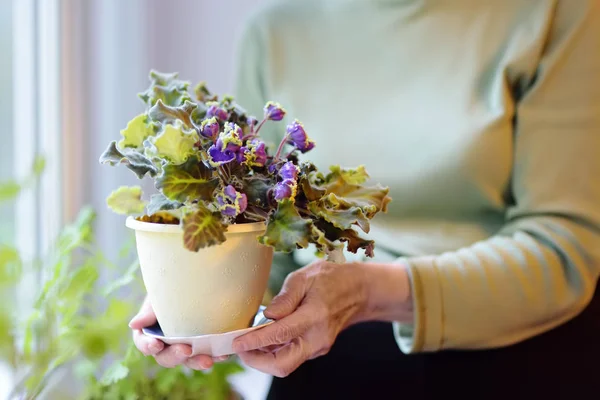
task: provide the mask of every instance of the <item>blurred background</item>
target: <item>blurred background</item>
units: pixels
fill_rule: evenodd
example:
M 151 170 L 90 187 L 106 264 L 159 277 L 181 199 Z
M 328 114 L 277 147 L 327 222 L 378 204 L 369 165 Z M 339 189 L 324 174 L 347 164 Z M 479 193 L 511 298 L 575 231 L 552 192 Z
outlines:
M 125 169 L 101 166 L 97 160 L 109 142 L 116 138 L 129 120 L 144 109 L 136 94 L 147 87 L 149 69 L 180 73 L 180 78 L 194 82 L 205 80 L 216 93 L 232 93 L 235 45 L 246 18 L 260 6 L 261 0 L 0 0 L 0 182 L 21 182 L 29 178 L 36 156 L 42 155 L 46 161 L 44 173 L 33 183 L 17 193 L 13 201 L 0 202 L 0 243 L 18 251 L 23 259 L 43 258 L 66 224 L 74 220 L 83 206 L 90 205 L 97 215 L 93 225 L 95 243 L 103 254 L 125 270 L 131 260 L 120 261 L 120 248 L 131 239 L 131 233 L 125 227 L 123 218 L 109 211 L 105 204 L 105 197 L 119 185 L 135 184 L 135 176 Z M 247 371 L 232 378 L 246 399 L 263 398 L 269 378 L 253 371 Z M 15 376 L 6 368 L 0 374 L 0 399 L 5 398 Z M 20 291 L 32 293 L 40 282 L 38 275 L 23 281 Z M 73 386 L 73 380 L 64 380 L 63 385 Z M 121 339 L 129 342 L 129 335 Z

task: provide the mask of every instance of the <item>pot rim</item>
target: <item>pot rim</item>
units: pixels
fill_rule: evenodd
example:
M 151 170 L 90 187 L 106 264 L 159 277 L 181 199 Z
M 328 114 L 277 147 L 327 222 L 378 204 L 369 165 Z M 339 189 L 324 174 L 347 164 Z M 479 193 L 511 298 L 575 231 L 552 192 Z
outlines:
M 129 228 L 138 231 L 165 233 L 175 233 L 179 234 L 184 232 L 179 224 L 164 224 L 145 222 L 137 220 L 132 216 L 127 217 L 125 225 Z M 257 232 L 266 230 L 266 222 L 252 222 L 254 223 L 233 224 L 228 226 L 226 234 L 237 233 Z

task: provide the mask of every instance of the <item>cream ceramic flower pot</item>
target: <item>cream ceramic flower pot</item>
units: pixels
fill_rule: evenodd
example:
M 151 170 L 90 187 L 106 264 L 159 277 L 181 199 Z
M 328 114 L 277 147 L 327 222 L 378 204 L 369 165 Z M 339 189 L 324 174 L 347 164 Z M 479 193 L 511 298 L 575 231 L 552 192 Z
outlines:
M 229 226 L 226 235 L 227 240 L 220 245 L 201 249 L 197 252 L 188 251 L 183 245 L 183 232 L 180 226 L 141 222 L 131 217 L 126 220 L 127 227 L 135 230 L 137 248 L 143 279 L 149 298 L 165 336 L 194 336 L 227 332 L 248 327 L 256 314 L 266 289 L 273 257 L 273 248 L 259 244 L 257 237 L 265 231 L 265 223 L 252 223 Z

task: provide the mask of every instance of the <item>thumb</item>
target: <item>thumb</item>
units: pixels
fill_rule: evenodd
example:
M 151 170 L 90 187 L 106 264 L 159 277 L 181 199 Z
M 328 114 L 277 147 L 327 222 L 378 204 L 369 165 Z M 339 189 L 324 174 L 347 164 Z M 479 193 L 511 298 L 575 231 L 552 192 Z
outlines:
M 298 271 L 291 274 L 287 277 L 279 294 L 275 296 L 265 310 L 264 314 L 267 318 L 276 319 L 280 319 L 289 315 L 297 309 L 304 297 L 306 292 L 308 279 L 305 273 L 301 271 Z
M 156 316 L 148 299 L 146 299 L 137 315 L 135 315 L 129 323 L 129 327 L 133 329 L 141 329 L 145 327 L 151 326 L 157 322 Z

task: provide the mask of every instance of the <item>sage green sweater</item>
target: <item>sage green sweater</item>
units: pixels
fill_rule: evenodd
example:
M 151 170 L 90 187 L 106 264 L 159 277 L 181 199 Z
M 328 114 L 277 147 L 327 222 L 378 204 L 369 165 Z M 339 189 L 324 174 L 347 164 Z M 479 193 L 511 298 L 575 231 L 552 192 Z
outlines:
M 376 239 L 376 259 L 402 263 L 409 267 L 415 310 L 414 324 L 394 324 L 399 346 L 406 353 L 452 349 L 488 348 L 508 345 L 542 333 L 576 316 L 591 300 L 600 272 L 600 0 L 298 0 L 272 2 L 250 17 L 239 44 L 236 95 L 239 102 L 259 117 L 267 99 L 284 104 L 290 118 L 299 118 L 317 146 L 304 156 L 326 170 L 331 163 L 349 166 L 365 165 L 373 180 L 390 187 L 393 199 L 388 213 L 377 217 L 369 237 Z M 280 140 L 286 124 L 271 124 L 262 134 L 272 142 Z M 313 252 L 304 250 L 295 255 L 296 266 L 309 262 Z

